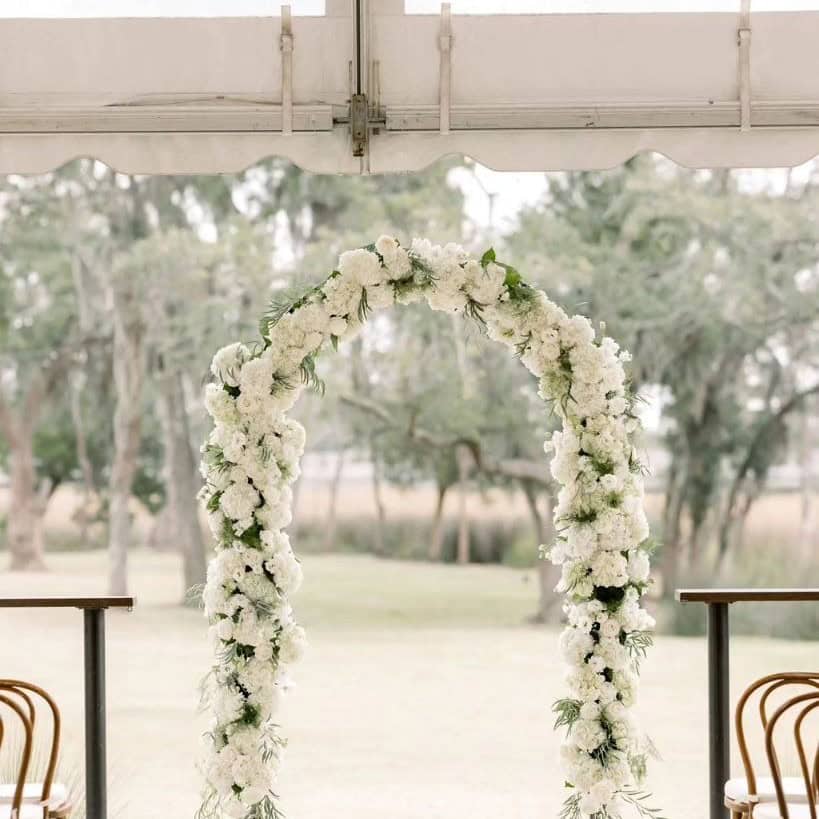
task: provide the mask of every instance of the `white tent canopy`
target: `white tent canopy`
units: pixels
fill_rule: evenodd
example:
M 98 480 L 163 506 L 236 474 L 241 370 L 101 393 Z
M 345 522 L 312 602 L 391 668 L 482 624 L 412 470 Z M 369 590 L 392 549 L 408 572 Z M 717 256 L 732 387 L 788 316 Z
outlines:
M 795 166 L 819 152 L 819 11 L 493 15 L 405 14 L 403 0 L 327 0 L 324 16 L 208 18 L 0 19 L 0 172 L 43 172 L 79 156 L 93 156 L 126 173 L 209 173 L 238 171 L 269 155 L 283 156 L 311 171 L 357 174 L 417 170 L 448 154 L 464 154 L 498 170 L 537 170 L 611 167 L 641 151 L 658 151 L 687 166 Z

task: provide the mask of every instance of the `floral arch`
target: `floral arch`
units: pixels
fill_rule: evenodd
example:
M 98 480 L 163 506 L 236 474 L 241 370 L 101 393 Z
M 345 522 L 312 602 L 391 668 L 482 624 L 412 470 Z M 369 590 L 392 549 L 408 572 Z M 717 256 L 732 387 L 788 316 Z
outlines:
M 553 454 L 551 471 L 561 486 L 555 513 L 557 540 L 544 554 L 563 568 L 558 590 L 564 592 L 567 624 L 559 643 L 567 664 L 567 696 L 555 703 L 556 727 L 567 731 L 561 754 L 569 791 L 563 817 L 617 818 L 624 803 L 649 816 L 640 786 L 645 770 L 646 744 L 629 713 L 636 694 L 638 661 L 651 641 L 652 619 L 639 603 L 649 581 L 648 527 L 644 511 L 642 471 L 633 438 L 639 428 L 623 365 L 630 359 L 610 337 L 598 338 L 586 317 L 568 315 L 490 251 L 478 260 L 456 245 L 437 246 L 416 238 L 408 249 L 386 235 L 368 247 L 343 253 L 330 277 L 293 303 L 272 308 L 261 321 L 261 340 L 253 346 L 235 343 L 217 352 L 211 368 L 216 381 L 207 387 L 206 404 L 215 426 L 203 448 L 204 497 L 218 550 L 210 565 L 204 599 L 216 661 L 204 689 L 213 714 L 203 766 L 207 792 L 200 815 L 268 819 L 281 816 L 274 790 L 284 743 L 273 718 L 286 685 L 285 669 L 301 656 L 306 638 L 288 602 L 303 576 L 285 530 L 291 519 L 292 483 L 297 477 L 305 440 L 304 428 L 286 416 L 305 385 L 316 384 L 315 358 L 327 341 L 334 346 L 358 333 L 370 312 L 425 299 L 433 310 L 462 313 L 479 321 L 491 338 L 511 348 L 539 381 L 539 396 L 554 405 L 563 425 L 544 445 Z

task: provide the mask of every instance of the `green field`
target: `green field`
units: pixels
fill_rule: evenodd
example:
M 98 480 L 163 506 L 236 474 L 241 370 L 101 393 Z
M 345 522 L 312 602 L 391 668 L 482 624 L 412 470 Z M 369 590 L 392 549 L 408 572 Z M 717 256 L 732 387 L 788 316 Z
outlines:
M 554 631 L 527 626 L 526 617 L 536 608 L 537 580 L 534 574 L 495 566 L 452 567 L 347 556 L 315 556 L 305 559 L 305 586 L 295 602 L 301 620 L 308 628 L 312 645 L 304 662 L 294 670 L 296 686 L 286 701 L 282 722 L 291 740 L 280 792 L 290 819 L 519 819 L 555 817 L 564 795 L 548 704 L 563 692 Z M 108 618 L 109 724 L 112 819 L 174 819 L 192 816 L 197 803 L 196 750 L 205 722 L 197 713 L 197 682 L 209 664 L 202 612 L 175 607 L 182 593 L 176 556 L 136 551 L 132 561 L 133 590 L 139 601 L 133 614 L 112 613 Z M 693 819 L 706 815 L 707 751 L 705 642 L 701 639 L 661 637 L 645 665 L 640 717 L 664 757 L 652 765 L 650 787 L 668 819 Z M 70 611 L 0 612 L 1 673 L 40 682 L 56 694 L 66 713 L 65 767 L 76 768 L 82 756 L 82 633 L 80 613 Z M 105 553 L 51 555 L 48 574 L 0 574 L 0 595 L 104 592 Z M 766 671 L 817 666 L 819 644 L 744 638 L 734 641 L 733 689 Z

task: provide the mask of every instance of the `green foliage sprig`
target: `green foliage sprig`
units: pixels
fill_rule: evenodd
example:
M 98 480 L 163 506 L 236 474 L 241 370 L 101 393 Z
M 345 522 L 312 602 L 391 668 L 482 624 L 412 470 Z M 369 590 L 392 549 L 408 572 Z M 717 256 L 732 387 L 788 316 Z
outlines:
M 632 631 L 621 633 L 620 643 L 628 650 L 637 671 L 639 668 L 642 660 L 647 656 L 647 650 L 653 646 L 654 642 L 652 633 L 647 631 Z
M 637 789 L 628 789 L 620 793 L 621 798 L 628 804 L 635 808 L 639 815 L 648 819 L 666 819 L 662 815 L 661 809 L 647 805 L 647 800 L 651 798 L 651 794 Z
M 307 386 L 313 389 L 321 395 L 325 394 L 325 384 L 318 374 L 316 367 L 316 354 L 305 356 L 300 365 L 300 371 L 302 382 Z
M 266 796 L 266 797 L 254 806 L 247 815 L 247 819 L 284 819 L 285 815 L 277 806 L 276 801 L 277 795 Z
M 556 717 L 554 725 L 555 731 L 565 726 L 568 731 L 571 727 L 580 717 L 580 712 L 582 704 L 579 700 L 568 698 L 564 698 L 556 701 L 552 706 L 552 710 Z

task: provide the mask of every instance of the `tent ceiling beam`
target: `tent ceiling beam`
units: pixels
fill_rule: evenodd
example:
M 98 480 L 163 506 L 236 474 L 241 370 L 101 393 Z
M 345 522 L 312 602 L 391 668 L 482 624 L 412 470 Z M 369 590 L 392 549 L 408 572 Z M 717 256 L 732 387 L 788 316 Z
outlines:
M 737 0 L 740 13 L 453 15 L 446 3 L 437 15 L 405 15 L 403 0 L 329 0 L 323 17 L 293 17 L 287 5 L 276 18 L 157 18 L 0 21 L 0 172 L 54 167 L 77 156 L 98 156 L 133 172 L 225 172 L 274 154 L 316 171 L 350 173 L 415 170 L 447 154 L 464 153 L 495 167 L 538 170 L 572 167 L 608 167 L 639 151 L 659 151 L 684 164 L 712 167 L 734 164 L 791 165 L 819 153 L 819 74 L 814 70 L 819 12 L 750 12 L 749 0 Z
M 194 94 L 192 100 L 161 104 L 145 102 L 120 105 L 55 107 L 45 109 L 41 106 L 0 107 L 0 134 L 111 133 L 228 133 L 271 132 L 280 133 L 329 131 L 333 129 L 335 119 L 343 120 L 345 116 L 330 105 L 302 105 L 253 102 L 237 102 L 224 99 L 204 100 Z

